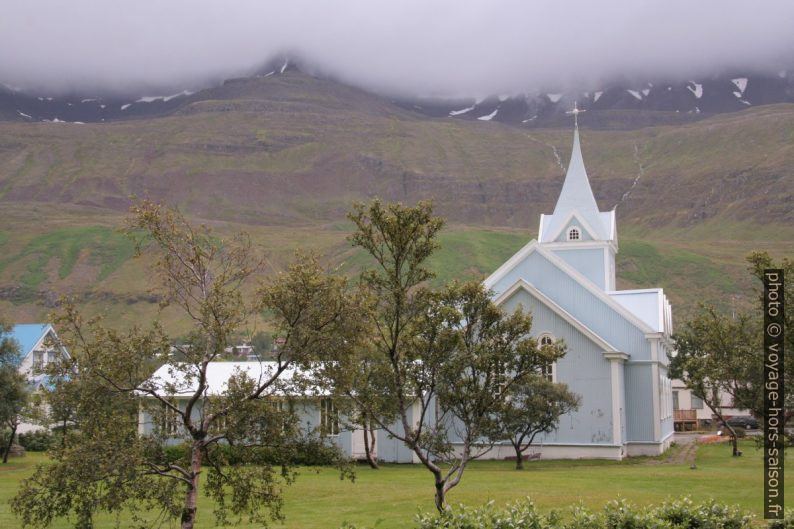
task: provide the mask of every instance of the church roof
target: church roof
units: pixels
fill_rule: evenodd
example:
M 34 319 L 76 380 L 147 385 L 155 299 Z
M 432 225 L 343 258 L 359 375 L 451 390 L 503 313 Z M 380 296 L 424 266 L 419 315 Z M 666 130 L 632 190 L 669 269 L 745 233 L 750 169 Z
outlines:
M 543 215 L 541 222 L 540 242 L 552 242 L 573 216 L 577 217 L 579 222 L 585 224 L 584 228 L 592 231 L 591 236 L 597 240 L 613 240 L 612 219 L 613 212 L 600 212 L 589 182 L 581 151 L 578 124 L 575 128 L 571 156 L 563 186 L 552 215 Z

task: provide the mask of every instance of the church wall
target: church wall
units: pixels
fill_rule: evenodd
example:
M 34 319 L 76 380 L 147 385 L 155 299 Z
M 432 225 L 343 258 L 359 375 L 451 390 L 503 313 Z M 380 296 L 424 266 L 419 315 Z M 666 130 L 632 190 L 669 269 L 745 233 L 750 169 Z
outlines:
M 609 361 L 604 358 L 602 349 L 560 316 L 545 306 L 524 290 L 519 290 L 501 305 L 507 310 L 512 312 L 519 304 L 533 313 L 532 333 L 537 336 L 544 333 L 549 333 L 557 339 L 563 339 L 567 345 L 568 353 L 556 364 L 556 381 L 568 384 L 570 390 L 580 395 L 582 400 L 579 410 L 561 418 L 558 430 L 536 440 L 536 443 L 593 444 L 613 444 L 612 430 L 611 370 Z
M 590 248 L 568 249 L 557 248 L 550 250 L 602 289 L 606 290 L 608 287 L 605 283 L 605 278 L 606 274 L 605 267 L 604 248 Z
M 649 442 L 654 441 L 654 414 L 652 393 L 653 389 L 652 378 L 652 365 L 648 363 L 634 363 L 630 361 L 625 364 L 626 420 L 626 441 L 631 442 Z
M 650 360 L 650 346 L 643 332 L 592 292 L 576 282 L 565 272 L 538 252 L 533 252 L 519 263 L 493 286 L 494 292 L 504 292 L 520 279 L 524 279 L 617 349 L 629 353 L 633 360 Z

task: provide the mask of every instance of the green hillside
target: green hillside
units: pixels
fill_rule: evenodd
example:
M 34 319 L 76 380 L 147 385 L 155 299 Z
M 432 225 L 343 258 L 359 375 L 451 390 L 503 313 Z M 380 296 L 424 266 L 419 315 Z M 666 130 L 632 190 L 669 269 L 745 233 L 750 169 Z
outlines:
M 312 249 L 325 256 L 328 266 L 352 273 L 364 258 L 348 247 L 346 214 L 352 201 L 379 197 L 407 202 L 433 198 L 437 212 L 450 220 L 434 263 L 439 280 L 484 277 L 536 235 L 538 214 L 552 211 L 562 180 L 571 142 L 571 130 L 526 130 L 494 123 L 425 118 L 402 109 L 387 100 L 338 84 L 296 74 L 238 81 L 216 88 L 212 100 L 196 103 L 166 117 L 99 124 L 41 123 L 0 123 L 0 309 L 19 322 L 45 318 L 61 294 L 73 295 L 90 313 L 105 312 L 108 318 L 126 326 L 152 317 L 159 309 L 147 268 L 149 256 L 134 260 L 132 244 L 118 232 L 132 195 L 177 205 L 190 216 L 212 223 L 222 236 L 243 228 L 269 256 L 270 272 L 281 268 L 297 247 Z M 755 299 L 742 259 L 753 249 L 766 249 L 776 255 L 794 255 L 794 105 L 774 105 L 677 126 L 657 126 L 628 131 L 587 130 L 587 115 L 582 120 L 582 147 L 593 188 L 602 210 L 617 206 L 620 243 L 618 274 L 620 287 L 664 286 L 674 303 L 677 320 L 691 311 L 697 301 L 714 301 L 725 308 L 748 305 Z M 163 316 L 173 327 L 181 324 L 167 309 Z

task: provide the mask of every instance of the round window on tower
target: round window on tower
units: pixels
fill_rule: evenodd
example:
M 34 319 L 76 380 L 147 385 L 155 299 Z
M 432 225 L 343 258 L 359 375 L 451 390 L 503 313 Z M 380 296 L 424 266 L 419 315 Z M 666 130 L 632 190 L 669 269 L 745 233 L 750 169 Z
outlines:
M 569 229 L 568 234 L 568 240 L 571 241 L 576 241 L 580 240 L 580 232 L 579 228 L 575 227 L 573 227 Z

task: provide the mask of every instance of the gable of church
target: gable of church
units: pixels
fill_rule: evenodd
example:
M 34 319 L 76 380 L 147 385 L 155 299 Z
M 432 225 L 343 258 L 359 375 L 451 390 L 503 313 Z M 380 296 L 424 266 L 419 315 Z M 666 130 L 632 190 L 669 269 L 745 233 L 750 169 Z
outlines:
M 630 352 L 635 359 L 650 359 L 650 347 L 644 333 L 653 331 L 611 299 L 594 285 L 586 286 L 578 273 L 560 259 L 541 249 L 536 243 L 532 243 L 518 254 L 503 267 L 486 280 L 486 286 L 494 291 L 497 296 L 506 291 L 521 279 L 528 282 L 586 326 L 620 351 Z

